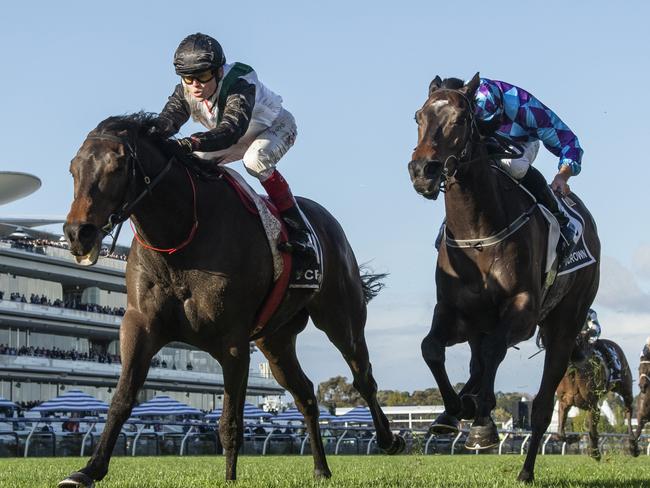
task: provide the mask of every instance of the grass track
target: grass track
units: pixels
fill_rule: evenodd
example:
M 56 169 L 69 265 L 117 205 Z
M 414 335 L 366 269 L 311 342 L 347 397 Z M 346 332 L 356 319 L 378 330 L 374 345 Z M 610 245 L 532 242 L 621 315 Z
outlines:
M 496 456 L 422 456 L 410 455 L 397 457 L 379 456 L 330 456 L 328 460 L 334 476 L 328 482 L 313 482 L 311 474 L 312 462 L 310 457 L 289 456 L 285 457 L 240 457 L 237 484 L 233 485 L 224 483 L 224 459 L 220 457 L 114 457 L 108 476 L 97 488 L 153 488 L 252 487 L 386 487 L 522 487 L 515 480 L 524 458 L 516 455 Z M 535 487 L 559 487 L 650 488 L 650 457 L 633 458 L 621 456 L 606 456 L 600 464 L 584 456 L 539 456 L 537 466 Z M 29 459 L 0 459 L 0 488 L 53 487 L 66 475 L 82 466 L 84 461 L 78 458 L 33 458 Z

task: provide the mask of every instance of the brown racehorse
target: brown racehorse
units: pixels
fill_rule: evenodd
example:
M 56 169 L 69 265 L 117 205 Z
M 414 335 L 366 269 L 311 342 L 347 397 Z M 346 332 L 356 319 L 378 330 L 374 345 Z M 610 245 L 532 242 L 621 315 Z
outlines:
M 637 405 L 637 419 L 638 423 L 635 435 L 637 442 L 641 435 L 644 427 L 646 423 L 650 422 L 650 337 L 644 350 L 648 354 L 643 354 L 640 359 L 639 370 L 639 383 L 640 393 Z
M 544 279 L 547 233 L 547 223 L 539 211 L 531 205 L 531 198 L 511 179 L 495 168 L 488 155 L 474 115 L 472 98 L 480 82 L 478 74 L 465 86 L 456 79 L 445 83 L 437 76 L 431 83 L 427 100 L 416 114 L 418 141 L 408 168 L 415 191 L 428 199 L 436 199 L 440 191 L 444 191 L 447 236 L 439 250 L 436 271 L 437 302 L 430 331 L 422 343 L 422 353 L 442 394 L 445 410 L 431 427 L 435 430 L 457 430 L 459 418 L 473 419 L 467 443 L 468 447 L 488 448 L 498 443 L 498 433 L 490 414 L 496 404 L 494 389 L 495 376 L 508 348 L 531 337 L 539 324 L 543 332 L 546 354 L 541 386 L 533 403 L 531 443 L 519 480 L 529 482 L 534 479 L 534 464 L 541 439 L 551 420 L 555 390 L 565 372 L 574 343 L 598 288 L 599 268 L 598 262 L 557 278 L 545 300 Z M 453 389 L 445 368 L 445 347 L 468 341 L 471 349 L 470 377 L 459 394 Z M 593 219 L 576 195 L 570 194 L 585 221 L 585 240 L 594 257 L 599 260 L 600 245 Z
M 223 178 L 210 181 L 198 179 L 184 166 L 173 142 L 157 140 L 147 134 L 153 122 L 149 114 L 138 114 L 107 119 L 89 134 L 69 166 L 74 180 L 74 198 L 64 228 L 72 253 L 81 262 L 95 264 L 104 233 L 118 221 L 131 217 L 142 241 L 158 248 L 183 248 L 173 253 L 151 251 L 134 239 L 126 267 L 127 309 L 120 328 L 121 374 L 100 441 L 87 465 L 62 482 L 60 486 L 89 486 L 106 475 L 116 439 L 136 400 L 136 394 L 145 381 L 151 359 L 162 346 L 175 341 L 187 343 L 211 354 L 222 365 L 224 381 L 224 401 L 219 431 L 226 458 L 226 479 L 235 480 L 238 451 L 243 441 L 243 411 L 249 367 L 249 342 L 255 323 L 255 318 L 273 283 L 272 255 L 259 219 L 245 209 L 236 193 Z M 315 477 L 330 477 L 318 423 L 319 411 L 312 384 L 301 369 L 296 354 L 296 337 L 310 318 L 342 353 L 353 373 L 354 384 L 371 408 L 379 446 L 394 454 L 404 449 L 404 439 L 393 434 L 376 398 L 377 386 L 372 374 L 364 332 L 371 277 L 363 279 L 351 248 L 339 223 L 321 205 L 306 199 L 298 199 L 319 237 L 323 248 L 324 271 L 321 291 L 291 290 L 279 316 L 267 326 L 269 333 L 256 340 L 256 345 L 264 353 L 278 382 L 290 392 L 305 418 L 313 454 Z
M 622 397 L 625 407 L 625 419 L 628 426 L 629 442 L 629 451 L 633 455 L 638 457 L 639 453 L 636 438 L 633 433 L 631 423 L 634 397 L 632 390 L 633 379 L 629 365 L 621 348 L 614 341 L 600 340 L 609 349 L 613 349 L 618 356 L 621 366 L 621 380 L 614 383 L 610 382 L 607 361 L 592 347 L 584 360 L 576 363 L 571 362 L 564 376 L 557 389 L 557 395 L 559 406 L 559 418 L 558 432 L 560 439 L 565 440 L 565 426 L 569 410 L 573 406 L 588 412 L 589 436 L 591 449 L 590 456 L 599 461 L 601 457 L 597 428 L 600 416 L 599 401 L 609 392 L 616 393 Z M 585 347 L 580 342 L 576 347 Z

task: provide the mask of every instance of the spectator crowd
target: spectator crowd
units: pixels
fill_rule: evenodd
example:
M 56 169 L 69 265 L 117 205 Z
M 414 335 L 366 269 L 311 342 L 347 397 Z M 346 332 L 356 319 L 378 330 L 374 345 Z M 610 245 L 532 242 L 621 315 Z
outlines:
M 28 301 L 24 294 L 13 292 L 9 296 L 10 301 L 15 301 L 23 303 L 28 303 L 39 305 L 48 306 L 99 313 L 118 316 L 122 316 L 126 313 L 124 307 L 118 307 L 102 306 L 97 304 L 87 303 L 80 303 L 74 300 L 68 300 L 64 301 L 58 298 L 52 301 L 44 295 L 32 294 L 31 295 Z M 4 292 L 0 290 L 0 300 L 4 299 Z
M 11 347 L 4 344 L 0 344 L 0 355 L 20 356 L 43 357 L 51 359 L 59 359 L 77 361 L 87 361 L 105 364 L 121 364 L 121 360 L 119 355 L 105 353 L 92 348 L 87 352 L 82 353 L 75 350 L 63 350 L 55 347 L 51 348 L 35 347 L 31 346 Z M 151 362 L 151 368 L 157 368 L 177 370 L 177 366 L 173 362 L 170 367 L 167 362 L 156 355 Z M 186 371 L 193 371 L 193 366 L 191 362 L 187 362 L 186 367 Z
M 2 239 L 2 241 L 10 244 L 12 248 L 19 249 L 43 255 L 45 254 L 44 247 L 54 247 L 68 250 L 70 245 L 65 241 L 61 241 L 42 239 L 33 239 L 25 238 L 23 239 Z M 127 260 L 127 255 L 118 253 L 108 253 L 108 248 L 102 247 L 100 251 L 100 256 L 125 261 Z

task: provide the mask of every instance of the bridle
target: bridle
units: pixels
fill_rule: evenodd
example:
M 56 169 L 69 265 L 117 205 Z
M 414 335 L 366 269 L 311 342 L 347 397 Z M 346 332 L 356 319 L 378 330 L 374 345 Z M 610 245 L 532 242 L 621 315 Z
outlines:
M 152 196 L 152 192 L 170 170 L 177 157 L 171 156 L 162 170 L 152 179 L 147 173 L 137 154 L 137 148 L 127 138 L 105 133 L 87 135 L 87 140 L 107 140 L 121 144 L 126 150 L 130 176 L 129 187 L 124 202 L 114 213 L 110 214 L 105 225 L 101 227 L 102 239 L 108 235 L 112 236 L 112 243 L 109 249 L 108 255 L 114 251 L 123 223 L 128 219 L 135 208 L 146 195 Z M 196 187 L 189 170 L 185 167 L 193 191 L 193 224 L 188 236 L 183 242 L 172 248 L 159 248 L 146 244 L 131 222 L 135 238 L 145 248 L 159 252 L 173 254 L 189 244 L 195 236 L 198 227 Z M 142 176 L 145 188 L 130 201 L 128 196 L 136 193 L 138 177 L 138 171 Z

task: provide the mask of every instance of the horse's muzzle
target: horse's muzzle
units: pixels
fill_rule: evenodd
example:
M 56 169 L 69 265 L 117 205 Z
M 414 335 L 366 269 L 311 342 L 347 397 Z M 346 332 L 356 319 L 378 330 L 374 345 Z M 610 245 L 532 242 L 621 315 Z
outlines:
M 436 161 L 413 160 L 409 163 L 408 167 L 411 180 L 414 188 L 417 193 L 428 199 L 434 200 L 438 197 L 440 190 L 440 180 L 442 173 L 442 165 Z
M 78 264 L 87 265 L 92 265 L 96 263 L 99 255 L 101 240 L 101 235 L 98 227 L 90 223 L 74 223 L 66 222 L 63 227 L 64 234 L 70 245 L 70 251 L 75 257 Z

